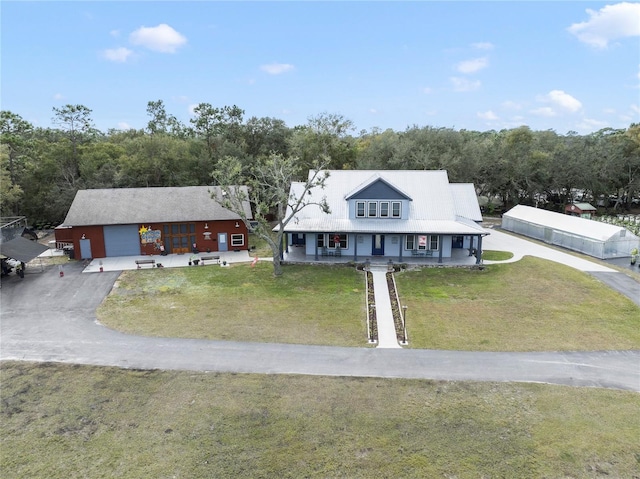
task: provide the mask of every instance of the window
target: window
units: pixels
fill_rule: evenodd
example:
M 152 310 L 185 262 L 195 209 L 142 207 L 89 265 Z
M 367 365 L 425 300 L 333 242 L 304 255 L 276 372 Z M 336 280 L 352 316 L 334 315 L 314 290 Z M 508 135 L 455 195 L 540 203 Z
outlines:
M 356 217 L 365 217 L 365 202 L 357 202 L 356 205 Z
M 439 248 L 439 235 L 406 235 L 405 248 L 407 250 L 428 250 L 426 249 L 437 251 Z
M 407 235 L 406 238 L 406 249 L 408 250 L 412 250 L 414 249 L 415 239 L 414 235 Z
M 377 202 L 373 202 L 373 201 L 368 203 L 368 216 L 371 217 L 376 217 L 377 215 Z
M 347 248 L 347 234 L 335 234 L 329 234 L 329 239 L 328 244 L 329 248 L 336 248 L 340 247 L 342 250 Z
M 389 202 L 380 202 L 380 217 L 388 217 L 389 215 Z
M 244 244 L 244 235 L 242 234 L 232 234 L 231 237 L 231 246 L 234 247 L 243 246 Z
M 401 202 L 392 202 L 392 217 L 395 218 L 400 218 L 401 216 Z
M 325 235 L 323 234 L 317 234 L 317 247 L 320 248 L 324 247 L 325 245 Z

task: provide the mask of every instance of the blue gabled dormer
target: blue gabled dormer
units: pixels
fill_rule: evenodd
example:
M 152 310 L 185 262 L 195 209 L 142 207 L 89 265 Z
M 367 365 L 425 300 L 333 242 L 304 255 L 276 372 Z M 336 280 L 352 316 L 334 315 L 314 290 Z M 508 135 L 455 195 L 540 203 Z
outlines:
M 409 196 L 397 187 L 377 174 L 361 185 L 360 185 L 344 198 L 349 204 L 349 219 L 408 219 L 409 205 L 412 200 Z

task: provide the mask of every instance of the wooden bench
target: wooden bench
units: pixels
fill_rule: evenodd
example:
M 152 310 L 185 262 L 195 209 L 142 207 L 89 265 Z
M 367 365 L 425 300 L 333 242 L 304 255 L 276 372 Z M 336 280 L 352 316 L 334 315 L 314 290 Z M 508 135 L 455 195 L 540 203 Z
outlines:
M 135 260 L 136 266 L 137 264 L 137 269 L 141 269 L 141 266 L 147 264 L 151 265 L 151 267 L 154 267 L 155 265 L 155 260 L 153 259 L 137 259 L 139 260 Z
M 201 262 L 202 260 L 202 265 L 206 264 L 205 263 L 205 261 L 209 261 L 214 260 L 218 262 L 219 262 L 220 258 L 220 256 L 218 255 L 208 255 L 200 257 Z

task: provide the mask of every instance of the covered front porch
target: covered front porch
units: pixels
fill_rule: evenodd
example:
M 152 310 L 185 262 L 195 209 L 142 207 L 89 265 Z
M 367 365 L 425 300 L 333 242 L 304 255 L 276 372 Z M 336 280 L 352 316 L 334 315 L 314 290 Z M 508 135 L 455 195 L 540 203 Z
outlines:
M 372 233 L 290 233 L 285 236 L 286 240 L 283 257 L 285 261 L 323 264 L 330 263 L 361 263 L 368 262 L 374 264 L 403 263 L 421 265 L 472 265 L 481 263 L 482 240 L 486 233 L 460 235 L 456 234 L 420 234 L 390 233 L 384 234 Z
M 358 263 L 383 264 L 388 264 L 390 260 L 394 264 L 400 263 L 425 266 L 472 266 L 477 264 L 477 258 L 473 255 L 469 256 L 469 251 L 466 249 L 453 249 L 450 257 L 443 257 L 440 263 L 437 255 L 428 257 L 424 256 L 405 256 L 400 262 L 398 257 L 358 255 L 357 260 Z M 283 261 L 289 263 L 341 264 L 354 262 L 353 255 L 329 256 L 319 256 L 306 254 L 306 250 L 303 246 L 289 245 L 288 250 L 284 252 Z

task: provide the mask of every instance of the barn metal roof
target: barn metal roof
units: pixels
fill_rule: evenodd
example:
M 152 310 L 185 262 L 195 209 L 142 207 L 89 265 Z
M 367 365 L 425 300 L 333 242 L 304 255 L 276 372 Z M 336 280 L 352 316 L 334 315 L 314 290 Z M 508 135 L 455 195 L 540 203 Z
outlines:
M 522 205 L 517 205 L 502 216 L 529 223 L 547 227 L 598 241 L 605 241 L 619 234 L 625 228 L 610 224 L 597 221 L 536 208 Z M 631 232 L 627 231 L 624 235 L 634 236 Z
M 184 187 L 115 188 L 111 189 L 91 189 L 78 191 L 63 224 L 67 226 L 109 225 L 196 221 L 233 220 L 240 219 L 238 215 L 223 207 L 216 201 L 212 199 L 212 193 L 221 198 L 222 190 L 215 186 L 189 186 Z M 244 209 L 248 218 L 252 218 L 249 202 L 245 202 Z M 243 186 L 239 188 L 246 193 L 247 188 Z

